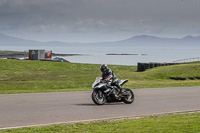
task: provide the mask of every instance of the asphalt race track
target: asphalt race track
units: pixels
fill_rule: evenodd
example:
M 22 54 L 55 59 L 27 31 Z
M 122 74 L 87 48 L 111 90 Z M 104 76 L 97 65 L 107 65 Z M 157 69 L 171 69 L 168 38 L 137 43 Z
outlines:
M 176 87 L 174 88 L 164 88 L 142 89 L 137 89 L 133 90 L 135 95 L 135 100 L 132 104 L 116 103 L 107 104 L 102 106 L 98 106 L 94 104 L 91 98 L 91 91 L 81 92 L 69 92 L 47 93 L 21 94 L 16 94 L 0 95 L 0 129 L 16 128 L 30 126 L 42 126 L 46 125 L 68 123 L 89 121 L 119 118 L 136 117 L 147 115 L 154 115 L 159 114 L 180 112 L 195 111 L 200 111 L 200 87 Z

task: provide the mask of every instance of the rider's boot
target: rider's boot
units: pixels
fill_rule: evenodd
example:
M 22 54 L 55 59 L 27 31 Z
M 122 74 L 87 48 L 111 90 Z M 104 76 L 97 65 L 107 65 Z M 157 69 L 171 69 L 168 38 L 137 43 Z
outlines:
M 122 86 L 118 87 L 120 91 L 119 92 L 117 96 L 117 97 L 121 97 L 122 95 L 122 87 L 120 87 Z
M 118 98 L 118 94 L 117 94 L 116 90 L 113 90 L 113 95 L 114 93 L 115 98 Z

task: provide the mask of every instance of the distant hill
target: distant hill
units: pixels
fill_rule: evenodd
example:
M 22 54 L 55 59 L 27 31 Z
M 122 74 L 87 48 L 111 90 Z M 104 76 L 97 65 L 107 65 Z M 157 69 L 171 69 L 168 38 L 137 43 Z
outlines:
M 0 34 L 0 46 L 39 46 L 43 45 L 58 46 L 82 46 L 111 46 L 109 47 L 116 46 L 121 47 L 125 46 L 134 47 L 169 47 L 167 46 L 173 47 L 177 47 L 196 46 L 200 46 L 200 36 L 195 37 L 191 36 L 187 36 L 179 39 L 177 38 L 164 38 L 153 36 L 142 35 L 138 36 L 134 36 L 134 37 L 119 41 L 111 42 L 107 42 L 89 43 L 72 43 L 55 41 L 47 42 L 42 42 L 30 40 L 27 40 L 10 36 L 2 34 Z
M 37 45 L 41 45 L 44 43 L 36 41 L 28 40 L 23 39 L 10 36 L 2 34 L 0 34 L 0 46 L 23 46 L 34 45 L 32 46 Z
M 139 46 L 148 47 L 164 47 L 169 46 L 174 47 L 179 46 L 177 47 L 186 46 L 200 46 L 200 36 L 196 37 L 188 36 L 185 37 L 180 39 L 176 38 L 164 38 L 152 36 L 142 35 L 141 36 L 137 36 L 124 40 L 117 42 L 117 45 L 119 45 L 123 44 L 127 46 L 132 46 L 141 47 Z

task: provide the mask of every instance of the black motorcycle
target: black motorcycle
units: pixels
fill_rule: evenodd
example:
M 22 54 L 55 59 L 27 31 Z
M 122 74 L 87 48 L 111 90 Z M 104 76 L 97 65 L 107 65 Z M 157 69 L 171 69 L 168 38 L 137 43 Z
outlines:
M 120 92 L 119 94 L 120 90 L 115 86 L 109 86 L 108 83 L 103 80 L 102 79 L 101 77 L 97 77 L 95 81 L 92 86 L 93 90 L 92 97 L 93 102 L 98 105 L 103 105 L 107 102 L 123 102 L 127 104 L 131 104 L 134 100 L 134 94 L 132 90 L 127 88 L 122 88 L 121 94 Z M 125 84 L 129 80 L 121 80 L 119 84 L 121 86 Z

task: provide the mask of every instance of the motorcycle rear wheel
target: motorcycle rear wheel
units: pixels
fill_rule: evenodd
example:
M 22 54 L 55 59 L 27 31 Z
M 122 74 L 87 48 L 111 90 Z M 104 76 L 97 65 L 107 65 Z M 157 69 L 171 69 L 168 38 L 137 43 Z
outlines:
M 106 99 L 104 94 L 103 94 L 101 90 L 97 90 L 93 91 L 92 95 L 92 99 L 95 104 L 98 105 L 104 105 L 106 103 Z
M 134 95 L 133 91 L 127 88 L 125 88 L 123 93 L 125 93 L 121 95 L 126 95 L 128 96 L 124 96 L 122 99 L 123 102 L 127 104 L 131 104 L 134 100 Z

